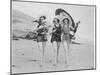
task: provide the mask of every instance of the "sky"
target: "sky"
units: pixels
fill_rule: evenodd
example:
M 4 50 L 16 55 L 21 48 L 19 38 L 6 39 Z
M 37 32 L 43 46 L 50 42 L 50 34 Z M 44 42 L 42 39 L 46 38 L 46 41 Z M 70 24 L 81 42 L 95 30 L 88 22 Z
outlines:
M 47 16 L 47 20 L 51 25 L 52 23 L 52 21 L 55 16 L 55 10 L 59 8 L 61 8 L 65 10 L 71 15 L 75 22 L 75 24 L 78 20 L 79 21 L 81 22 L 78 29 L 76 36 L 82 37 L 93 41 L 94 40 L 94 36 L 95 22 L 95 7 L 93 6 L 86 6 L 72 5 L 54 4 L 43 3 L 29 2 L 23 2 L 13 1 L 12 4 L 12 8 L 15 9 L 16 9 L 25 13 L 26 14 L 27 14 L 33 17 L 33 18 L 37 18 L 42 15 L 46 15 Z

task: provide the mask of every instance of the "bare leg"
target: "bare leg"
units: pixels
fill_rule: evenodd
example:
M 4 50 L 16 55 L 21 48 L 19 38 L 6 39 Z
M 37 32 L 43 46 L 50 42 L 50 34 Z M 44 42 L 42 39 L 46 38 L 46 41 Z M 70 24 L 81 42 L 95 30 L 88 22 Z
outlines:
M 70 37 L 67 41 L 66 39 L 67 49 L 66 54 L 67 58 L 67 62 L 65 61 L 66 64 L 69 64 L 69 58 L 70 48 L 71 40 Z
M 46 43 L 47 42 L 41 42 L 39 43 L 38 44 L 38 48 L 39 48 L 41 52 L 40 51 L 41 55 L 41 62 L 40 64 L 41 68 L 44 60 L 44 54 Z
M 44 54 L 45 50 L 46 42 L 42 42 L 42 55 L 41 56 L 42 60 L 41 60 L 43 63 L 44 59 Z
M 58 64 L 58 58 L 59 54 L 60 42 L 57 42 L 57 54 L 56 61 Z
M 43 58 L 42 49 L 42 42 L 38 42 L 37 44 L 38 46 L 39 51 L 40 49 L 40 68 L 42 65 Z
M 70 49 L 71 39 L 67 40 L 66 40 L 68 51 L 68 53 Z
M 68 48 L 67 41 L 64 41 L 62 42 L 65 53 L 65 64 L 68 64 L 69 58 L 69 52 Z
M 56 52 L 55 43 L 53 41 L 52 46 L 54 53 Z
M 56 59 L 57 55 L 56 50 L 56 43 L 54 42 L 53 41 L 52 45 L 54 53 L 54 65 L 56 65 Z
M 43 54 L 44 57 L 45 45 L 46 47 L 46 42 L 42 42 Z
M 37 43 L 39 51 L 41 52 L 41 49 L 39 43 Z

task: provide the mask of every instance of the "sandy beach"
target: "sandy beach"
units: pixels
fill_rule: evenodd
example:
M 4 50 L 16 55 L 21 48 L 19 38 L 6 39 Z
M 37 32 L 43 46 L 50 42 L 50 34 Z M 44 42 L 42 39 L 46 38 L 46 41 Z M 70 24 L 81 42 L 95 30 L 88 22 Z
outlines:
M 46 50 L 45 51 L 45 55 L 44 62 L 42 67 L 40 67 L 40 52 L 37 46 L 37 42 L 36 42 L 32 40 L 20 39 L 18 40 L 13 40 L 12 43 L 12 72 L 13 74 L 18 73 L 24 73 L 41 72 L 54 71 L 71 70 L 87 69 L 91 69 L 94 68 L 94 48 L 93 43 L 94 42 L 83 39 L 79 39 L 77 43 L 73 44 L 71 44 L 69 58 L 69 64 L 66 66 L 64 63 L 65 59 L 64 54 L 65 54 L 63 49 L 62 44 L 60 48 L 59 63 L 58 62 L 57 66 L 53 66 L 54 60 L 54 55 L 51 43 L 49 42 L 47 42 Z
M 51 4 L 45 3 L 46 4 L 31 2 L 21 2 L 13 1 L 12 4 L 12 35 L 11 33 L 12 37 L 10 38 L 14 39 L 12 41 L 11 53 L 12 63 L 11 68 L 12 66 L 12 74 L 27 73 L 45 72 L 58 71 L 62 71 L 67 70 L 65 71 L 74 70 L 95 69 L 95 47 L 94 49 L 95 43 L 95 7 L 80 6 L 70 5 L 55 4 Z M 70 21 L 70 26 L 73 25 L 75 25 L 72 27 L 75 27 L 74 30 L 75 31 L 77 31 L 74 36 L 76 37 L 76 38 L 70 47 L 69 60 L 67 65 L 65 65 L 65 52 L 63 48 L 62 44 L 61 44 L 59 52 L 59 62 L 56 66 L 52 65 L 54 64 L 54 52 L 52 46 L 51 42 L 50 44 L 50 40 L 49 35 L 50 37 L 52 36 L 48 34 L 51 33 L 52 29 L 54 26 L 54 24 L 53 19 L 56 18 L 60 19 L 61 23 L 58 24 L 62 24 L 62 22 L 65 17 L 69 19 Z M 47 35 L 48 39 L 45 51 L 44 58 L 44 62 L 42 67 L 40 66 L 41 58 L 41 52 L 39 49 L 36 41 L 32 40 L 33 38 L 34 36 L 36 40 L 35 34 L 33 34 L 35 29 L 39 26 L 37 25 L 43 25 L 40 23 L 40 18 L 41 16 L 45 16 L 46 18 L 42 19 L 47 23 L 45 25 L 49 26 L 50 25 L 51 27 Z M 59 14 L 56 13 L 59 8 L 62 12 L 60 13 L 59 11 Z M 64 12 L 65 10 L 67 12 Z M 69 14 L 69 15 L 67 14 L 68 12 Z M 77 30 L 75 30 L 76 29 L 77 27 Z M 64 11 L 62 11 L 63 9 Z M 73 28 L 71 29 L 73 30 Z M 30 38 L 31 40 L 29 40 Z

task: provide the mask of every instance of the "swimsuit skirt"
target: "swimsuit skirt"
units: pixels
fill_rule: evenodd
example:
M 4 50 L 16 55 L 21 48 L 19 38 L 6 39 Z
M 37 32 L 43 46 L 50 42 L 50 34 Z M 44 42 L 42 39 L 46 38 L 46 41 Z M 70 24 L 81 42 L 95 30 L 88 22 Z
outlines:
M 63 32 L 62 41 L 66 40 L 66 41 L 70 40 L 71 35 L 70 37 L 70 31 L 69 27 L 64 26 L 63 28 Z
M 38 30 L 37 31 L 38 35 L 37 33 L 37 42 L 46 42 L 47 41 L 47 37 L 46 32 L 47 34 L 48 30 L 47 28 L 42 28 Z
M 51 39 L 51 43 L 55 42 L 53 41 L 60 42 L 61 42 L 61 36 L 62 30 L 61 32 L 61 27 L 56 27 L 55 29 L 57 30 L 53 33 L 52 34 Z
M 62 41 L 67 40 L 65 41 L 70 40 L 70 36 L 71 37 L 68 33 L 63 33 L 62 40 Z

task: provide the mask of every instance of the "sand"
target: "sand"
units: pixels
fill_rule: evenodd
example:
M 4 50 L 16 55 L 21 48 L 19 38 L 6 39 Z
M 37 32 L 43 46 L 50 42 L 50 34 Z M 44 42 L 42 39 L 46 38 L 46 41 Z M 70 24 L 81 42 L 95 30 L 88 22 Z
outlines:
M 59 63 L 55 66 L 53 66 L 54 60 L 54 55 L 51 43 L 49 42 L 47 42 L 46 50 L 45 51 L 45 55 L 44 62 L 42 68 L 40 65 L 40 51 L 37 46 L 37 42 L 36 42 L 32 40 L 18 39 L 20 40 L 12 40 L 12 72 L 13 74 L 18 73 L 26 73 L 39 72 L 56 71 L 71 70 L 86 69 L 90 69 L 94 68 L 94 49 L 93 42 L 88 40 L 82 39 L 75 42 L 79 42 L 75 44 L 71 44 L 69 58 L 69 64 L 67 65 L 66 66 L 64 62 L 65 60 L 65 55 L 64 55 L 65 53 L 63 49 L 62 44 L 60 48 Z

